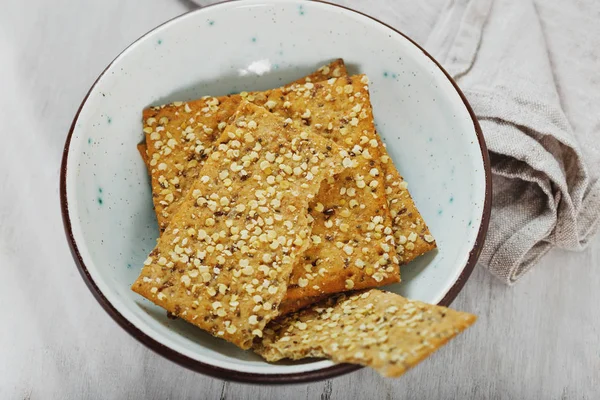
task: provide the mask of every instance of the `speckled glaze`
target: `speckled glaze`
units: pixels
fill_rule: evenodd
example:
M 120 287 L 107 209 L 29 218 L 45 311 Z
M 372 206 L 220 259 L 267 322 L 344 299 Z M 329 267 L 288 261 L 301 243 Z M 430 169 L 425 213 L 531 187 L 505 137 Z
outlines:
M 281 383 L 323 379 L 353 370 L 356 366 L 339 365 L 323 360 L 269 364 L 182 321 L 167 319 L 165 312 L 129 290 L 158 235 L 146 169 L 135 147 L 143 138 L 140 119 L 142 108 L 177 100 L 187 100 L 202 96 L 271 88 L 296 79 L 332 59 L 343 57 L 351 73 L 366 73 L 371 80 L 371 94 L 377 128 L 400 172 L 405 176 L 416 203 L 437 240 L 439 249 L 402 268 L 402 283 L 385 288 L 413 299 L 448 305 L 457 294 L 475 264 L 487 229 L 490 204 L 489 161 L 479 126 L 460 91 L 437 63 L 407 38 L 392 29 L 362 14 L 324 3 L 285 0 L 251 1 L 222 3 L 183 16 L 162 25 L 135 42 L 112 62 L 93 86 L 77 114 L 66 144 L 61 181 L 61 198 L 66 231 L 75 258 L 90 289 L 113 318 L 138 339 L 169 358 L 201 372 L 239 381 Z

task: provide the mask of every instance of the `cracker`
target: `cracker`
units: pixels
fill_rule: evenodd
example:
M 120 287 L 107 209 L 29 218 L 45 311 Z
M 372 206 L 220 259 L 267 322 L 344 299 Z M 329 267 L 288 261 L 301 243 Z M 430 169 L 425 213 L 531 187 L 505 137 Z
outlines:
M 431 354 L 452 338 L 475 322 L 476 316 L 470 314 L 406 299 L 398 295 L 373 289 L 348 296 L 338 295 L 301 312 L 274 320 L 265 329 L 263 338 L 255 347 L 255 351 L 269 361 L 277 361 L 284 358 L 299 359 L 309 357 L 327 357 L 338 363 L 352 363 L 372 367 L 384 376 L 391 377 L 399 376 Z
M 279 315 L 286 315 L 291 313 L 296 312 L 309 306 L 325 299 L 329 297 L 329 294 L 322 295 L 309 297 L 298 298 L 294 299 L 286 298 L 280 303 L 279 310 Z
M 137 145 L 137 149 L 144 163 L 148 169 L 148 172 L 150 172 L 149 166 L 149 162 L 148 157 L 146 144 L 144 143 L 140 143 Z
M 254 337 L 261 336 L 265 324 L 276 316 L 278 307 L 285 294 L 288 279 L 295 259 L 307 247 L 310 229 L 307 211 L 309 201 L 315 197 L 322 180 L 342 169 L 341 149 L 332 142 L 307 130 L 300 132 L 263 108 L 243 102 L 206 159 L 202 170 L 150 255 L 132 289 L 173 314 L 194 324 L 214 335 L 225 339 L 244 349 L 249 348 Z
M 226 117 L 230 107 L 243 98 L 288 118 L 289 123 L 295 122 L 309 125 L 326 137 L 332 138 L 346 149 L 346 171 L 323 187 L 309 211 L 314 220 L 311 246 L 294 267 L 287 298 L 296 299 L 347 290 L 374 287 L 399 281 L 399 270 L 391 224 L 391 218 L 385 197 L 384 178 L 380 164 L 379 144 L 376 139 L 366 77 L 357 77 L 333 78 L 322 83 L 304 83 L 260 93 L 242 93 L 237 97 L 231 96 L 222 102 L 216 98 L 203 99 L 186 103 L 177 103 L 160 109 L 162 117 L 156 116 L 149 117 L 145 110 L 149 148 L 154 163 L 152 176 L 153 186 L 162 185 L 161 190 L 154 190 L 156 210 L 160 216 L 161 230 L 167 224 L 169 215 L 179 206 L 177 195 L 187 192 L 190 181 L 196 178 L 200 167 L 210 152 L 210 144 L 214 131 L 207 124 Z M 173 135 L 159 124 L 175 122 L 175 127 L 186 113 L 193 116 L 193 123 L 205 127 L 199 131 L 183 123 L 179 131 L 190 132 L 180 144 L 176 128 Z M 159 148 L 159 152 L 152 153 L 153 148 Z M 217 129 L 226 123 L 219 122 Z
M 367 76 L 362 75 L 333 79 L 317 83 L 296 84 L 283 88 L 255 94 L 254 103 L 265 105 L 271 111 L 312 127 L 323 136 L 333 140 L 346 150 L 345 163 L 348 167 L 339 175 L 324 184 L 309 211 L 314 219 L 312 237 L 313 243 L 294 267 L 286 298 L 292 300 L 349 290 L 375 287 L 400 281 L 399 267 L 391 225 L 392 221 L 385 194 L 384 172 L 381 165 L 381 149 L 375 129 L 369 96 Z
M 395 240 L 397 256 L 401 265 L 405 265 L 414 259 L 437 247 L 435 240 L 417 208 L 408 190 L 408 184 L 399 173 L 388 154 L 385 146 L 381 145 L 382 151 L 381 159 L 385 172 L 386 196 L 389 208 L 392 218 L 392 228 Z
M 185 103 L 181 102 L 145 109 L 143 113 L 143 127 L 146 137 L 148 164 L 152 179 L 153 199 L 160 232 L 164 231 L 172 215 L 176 210 L 198 174 L 209 154 L 212 144 L 216 140 L 241 101 L 242 97 L 238 94 L 218 97 L 206 97 Z M 339 59 L 321 67 L 313 73 L 297 81 L 302 83 L 346 74 L 343 60 Z M 252 95 L 247 99 L 252 101 Z

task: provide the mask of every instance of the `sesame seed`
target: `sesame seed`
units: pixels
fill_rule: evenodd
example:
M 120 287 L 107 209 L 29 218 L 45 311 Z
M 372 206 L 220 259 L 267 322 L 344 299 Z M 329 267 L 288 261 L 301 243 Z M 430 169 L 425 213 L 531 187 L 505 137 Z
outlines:
M 302 288 L 307 286 L 309 282 L 307 279 L 303 278 L 299 278 L 298 282 L 298 286 Z
M 237 327 L 235 325 L 231 325 L 226 328 L 227 333 L 232 334 L 233 334 L 237 331 Z

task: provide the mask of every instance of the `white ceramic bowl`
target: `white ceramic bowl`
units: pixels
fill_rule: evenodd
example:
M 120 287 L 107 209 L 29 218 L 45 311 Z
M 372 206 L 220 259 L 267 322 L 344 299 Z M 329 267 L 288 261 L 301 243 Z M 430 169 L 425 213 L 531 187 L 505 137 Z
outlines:
M 250 352 L 243 351 L 180 320 L 168 320 L 164 311 L 129 290 L 158 235 L 146 169 L 135 147 L 142 139 L 141 110 L 150 105 L 246 90 L 266 89 L 292 81 L 334 58 L 343 57 L 352 73 L 368 73 L 377 128 L 400 172 L 405 176 L 414 199 L 437 240 L 439 249 L 402 268 L 402 283 L 385 288 L 414 299 L 448 305 L 460 290 L 476 262 L 486 232 L 490 208 L 490 170 L 484 141 L 477 121 L 460 90 L 435 60 L 404 35 L 365 15 L 331 4 L 293 0 L 251 0 L 219 4 L 192 12 L 165 23 L 136 41 L 115 59 L 92 86 L 75 117 L 66 142 L 61 175 L 61 200 L 65 227 L 75 260 L 88 286 L 107 312 L 131 334 L 164 356 L 193 369 L 222 378 L 255 382 L 296 382 L 328 378 L 358 368 L 322 360 L 269 364 Z

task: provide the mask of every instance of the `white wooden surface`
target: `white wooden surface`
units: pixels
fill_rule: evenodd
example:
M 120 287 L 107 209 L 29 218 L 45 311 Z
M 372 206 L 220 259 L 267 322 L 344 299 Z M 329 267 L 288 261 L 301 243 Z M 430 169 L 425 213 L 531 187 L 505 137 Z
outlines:
M 481 316 L 475 327 L 397 381 L 383 379 L 368 369 L 325 382 L 283 387 L 252 386 L 220 381 L 188 371 L 154 354 L 116 325 L 94 300 L 76 270 L 64 238 L 58 198 L 59 165 L 64 140 L 77 107 L 94 79 L 122 48 L 154 26 L 189 9 L 189 2 L 173 0 L 52 0 L 4 1 L 0 15 L 0 139 L 0 268 L 3 280 L 0 291 L 0 399 L 115 399 L 136 398 L 279 399 L 430 398 L 567 399 L 600 398 L 600 317 L 597 309 L 600 302 L 600 238 L 596 238 L 588 250 L 577 255 L 554 251 L 513 289 L 496 282 L 483 268 L 478 267 L 453 306 Z M 433 0 L 417 5 L 410 1 L 381 0 L 370 2 L 343 2 L 392 23 L 422 43 L 446 0 Z M 398 23 L 419 19 L 419 24 L 402 25 Z

